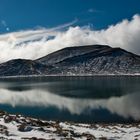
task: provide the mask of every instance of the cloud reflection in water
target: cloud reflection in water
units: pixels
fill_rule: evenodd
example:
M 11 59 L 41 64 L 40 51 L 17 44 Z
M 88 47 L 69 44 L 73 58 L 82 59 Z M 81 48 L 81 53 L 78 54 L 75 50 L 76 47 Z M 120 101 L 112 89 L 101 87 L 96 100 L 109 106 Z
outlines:
M 67 109 L 71 114 L 75 114 L 79 115 L 83 113 L 86 109 L 90 110 L 99 109 L 106 109 L 112 113 L 114 113 L 123 117 L 126 118 L 132 117 L 133 119 L 138 120 L 140 119 L 140 111 L 139 106 L 140 108 L 140 101 L 139 103 L 140 98 L 140 94 L 136 92 L 136 93 L 131 94 L 127 94 L 119 97 L 111 97 L 107 99 L 92 99 L 78 98 L 74 98 L 66 97 L 51 93 L 50 91 L 38 89 L 25 90 L 21 91 L 16 91 L 5 89 L 0 89 L 0 104 L 7 104 L 13 106 L 11 107 L 22 106 L 34 106 L 32 107 L 41 106 L 48 107 L 53 106 L 59 109 L 60 110 Z

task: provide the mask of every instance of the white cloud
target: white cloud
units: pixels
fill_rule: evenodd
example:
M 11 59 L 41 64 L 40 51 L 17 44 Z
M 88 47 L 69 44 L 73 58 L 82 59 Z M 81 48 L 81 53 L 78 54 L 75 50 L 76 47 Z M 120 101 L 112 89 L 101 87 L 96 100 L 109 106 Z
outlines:
M 92 13 L 96 13 L 103 12 L 96 9 L 91 8 L 87 10 L 89 11 L 87 12 Z
M 49 29 L 43 28 L 32 30 L 27 30 L 9 33 L 0 35 L 0 62 L 4 62 L 11 59 L 21 58 L 30 59 L 35 59 L 41 57 L 50 53 L 57 50 L 61 49 L 65 47 L 81 45 L 94 44 L 105 44 L 109 45 L 113 47 L 120 47 L 138 54 L 140 54 L 140 16 L 138 15 L 134 15 L 132 19 L 130 21 L 126 19 L 115 25 L 111 25 L 106 29 L 98 30 L 94 30 L 87 26 L 83 27 L 79 27 L 79 26 L 72 27 L 72 26 L 77 20 L 72 21 L 74 22 L 69 23 L 53 28 Z M 64 27 L 70 27 L 66 30 L 63 30 L 66 28 Z
M 5 20 L 1 20 L 0 23 L 0 31 L 2 29 L 3 31 L 4 29 L 9 32 L 10 30 L 10 29 L 7 24 Z
M 10 30 L 9 27 L 6 27 L 6 31 L 9 31 Z

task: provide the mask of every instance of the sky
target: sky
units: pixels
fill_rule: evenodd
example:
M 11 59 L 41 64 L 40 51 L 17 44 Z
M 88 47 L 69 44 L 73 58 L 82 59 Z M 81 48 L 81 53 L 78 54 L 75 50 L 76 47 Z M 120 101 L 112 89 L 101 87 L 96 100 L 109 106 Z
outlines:
M 108 25 L 114 24 L 120 21 L 125 18 L 129 19 L 135 14 L 140 13 L 140 1 L 138 0 L 0 0 L 0 16 L 1 24 L 3 24 L 3 26 L 8 27 L 10 31 L 14 31 L 24 29 L 28 29 L 38 27 L 40 26 L 49 28 L 52 27 L 72 21 L 76 19 L 79 21 L 74 25 L 81 25 L 79 26 L 85 25 L 92 24 L 95 29 L 107 28 Z M 1 29 L 0 33 L 1 33 L 8 31 L 3 28 L 5 27 L 3 27 L 0 28 Z
M 0 51 L 0 58 L 0 62 L 4 62 L 13 59 L 17 58 L 34 59 L 41 57 L 59 49 L 66 47 L 79 45 L 96 44 L 104 44 L 109 45 L 113 47 L 120 47 L 127 50 L 140 55 L 140 46 L 139 48 L 140 40 L 140 0 L 0 0 Z

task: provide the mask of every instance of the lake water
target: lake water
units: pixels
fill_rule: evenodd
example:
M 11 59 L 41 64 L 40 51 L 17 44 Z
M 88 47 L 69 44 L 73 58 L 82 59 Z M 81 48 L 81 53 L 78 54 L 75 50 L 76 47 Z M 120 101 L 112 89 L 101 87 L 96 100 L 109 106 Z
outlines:
M 136 122 L 140 120 L 140 77 L 103 77 L 59 77 L 25 78 L 1 79 L 0 82 L 0 110 L 5 110 L 11 113 L 17 113 L 42 119 L 47 120 L 51 120 L 70 121 L 88 123 L 101 122 L 116 122 L 121 123 L 132 122 Z

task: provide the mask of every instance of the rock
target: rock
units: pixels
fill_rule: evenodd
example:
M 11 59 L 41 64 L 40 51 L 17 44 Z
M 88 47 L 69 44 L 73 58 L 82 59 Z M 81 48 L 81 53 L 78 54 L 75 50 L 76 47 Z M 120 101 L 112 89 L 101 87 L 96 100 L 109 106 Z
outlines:
M 95 140 L 97 138 L 95 136 L 89 133 L 82 133 L 82 137 L 83 136 L 87 138 L 87 140 Z
M 18 126 L 18 130 L 21 132 L 27 132 L 32 130 L 33 128 L 29 126 L 28 126 L 25 124 L 20 124 L 22 125 Z
M 15 121 L 16 120 L 16 116 L 14 116 L 6 115 L 4 118 L 4 122 L 6 123 L 10 123 L 11 121 Z
M 5 134 L 7 137 L 9 134 L 9 132 L 7 127 L 3 125 L 0 125 L 0 134 Z
M 7 113 L 7 112 L 0 110 L 0 116 L 6 115 Z

